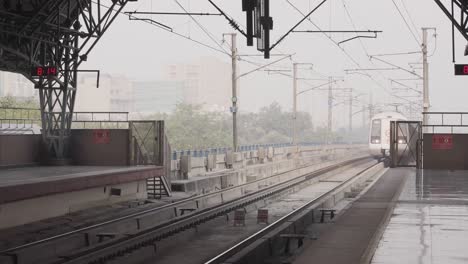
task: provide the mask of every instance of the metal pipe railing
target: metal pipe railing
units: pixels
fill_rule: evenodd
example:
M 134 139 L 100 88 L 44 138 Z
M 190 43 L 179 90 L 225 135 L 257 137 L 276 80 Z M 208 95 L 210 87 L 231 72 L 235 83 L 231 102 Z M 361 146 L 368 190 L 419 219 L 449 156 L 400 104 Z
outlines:
M 428 122 L 429 123 L 423 124 L 423 127 L 429 129 L 435 134 L 437 128 L 444 129 L 450 129 L 450 133 L 454 133 L 454 128 L 467 128 L 467 131 L 464 133 L 468 133 L 468 124 L 465 124 L 463 116 L 468 114 L 468 112 L 422 112 L 423 115 Z M 444 133 L 448 133 L 446 130 Z M 433 117 L 437 117 L 436 119 Z

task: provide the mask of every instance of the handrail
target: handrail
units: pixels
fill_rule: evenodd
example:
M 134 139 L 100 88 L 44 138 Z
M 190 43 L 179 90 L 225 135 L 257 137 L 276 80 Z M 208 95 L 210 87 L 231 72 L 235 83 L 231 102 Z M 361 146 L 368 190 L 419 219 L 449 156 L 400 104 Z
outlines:
M 464 123 L 464 115 L 468 116 L 468 112 L 423 112 L 424 118 L 430 121 L 429 122 L 422 125 L 422 127 L 430 129 L 431 127 L 433 135 L 436 132 L 436 128 L 445 128 L 445 129 L 449 128 L 450 130 L 449 132 L 445 131 L 444 133 L 449 133 L 454 134 L 454 128 L 468 128 L 468 123 Z M 454 118 L 457 120 L 447 120 L 446 117 Z M 433 118 L 430 120 L 429 119 L 430 117 L 436 117 L 436 120 Z M 465 118 L 466 121 L 468 118 Z M 467 133 L 467 131 L 463 133 Z

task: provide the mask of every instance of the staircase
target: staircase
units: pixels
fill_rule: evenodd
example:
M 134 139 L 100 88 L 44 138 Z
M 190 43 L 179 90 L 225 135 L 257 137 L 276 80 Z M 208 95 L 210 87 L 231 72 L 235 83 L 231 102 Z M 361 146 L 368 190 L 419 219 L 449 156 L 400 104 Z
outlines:
M 163 196 L 170 197 L 171 195 L 170 187 L 167 182 L 165 176 L 158 176 L 160 177 L 148 178 L 147 181 L 147 190 L 148 198 L 151 199 L 161 199 Z

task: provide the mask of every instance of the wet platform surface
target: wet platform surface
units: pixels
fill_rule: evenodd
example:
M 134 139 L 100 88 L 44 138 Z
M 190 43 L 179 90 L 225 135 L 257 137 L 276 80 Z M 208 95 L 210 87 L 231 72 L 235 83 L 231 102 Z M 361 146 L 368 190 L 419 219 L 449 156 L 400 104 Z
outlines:
M 380 177 L 372 187 L 339 216 L 335 223 L 327 227 L 327 229 L 320 233 L 317 240 L 310 242 L 296 258 L 293 263 L 298 264 L 312 263 L 335 264 L 347 264 L 360 263 L 368 250 L 368 246 L 374 238 L 386 217 L 393 207 L 392 201 L 397 199 L 399 191 L 403 185 L 407 174 L 411 174 L 412 170 L 390 170 Z
M 425 171 L 420 174 L 411 174 L 406 180 L 404 187 L 389 223 L 385 231 L 372 260 L 373 264 L 413 263 L 422 264 L 449 264 L 468 263 L 468 171 Z
M 76 166 L 38 166 L 36 167 L 30 167 L 6 169 L 0 170 L 0 204 L 3 203 L 26 199 L 52 194 L 67 192 L 108 185 L 112 185 L 140 180 L 153 177 L 159 176 L 163 174 L 163 168 L 155 166 L 122 167 Z

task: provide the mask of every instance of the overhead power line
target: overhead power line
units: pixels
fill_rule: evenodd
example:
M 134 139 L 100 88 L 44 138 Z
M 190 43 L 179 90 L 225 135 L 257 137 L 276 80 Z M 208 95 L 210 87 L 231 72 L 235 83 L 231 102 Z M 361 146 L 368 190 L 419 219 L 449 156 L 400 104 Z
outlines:
M 149 15 L 147 14 L 154 15 L 176 15 L 184 16 L 188 15 L 197 16 L 222 16 L 222 14 L 220 13 L 199 13 L 201 12 L 196 13 L 190 12 L 192 13 L 188 13 L 182 12 L 184 13 L 176 12 L 157 12 L 139 11 L 130 11 L 128 12 L 124 12 L 124 14 L 134 14 L 132 15 L 139 14 L 144 14 Z
M 411 14 L 408 9 L 405 3 L 405 0 L 401 0 L 403 7 L 407 14 L 412 26 L 413 26 L 414 29 L 416 33 L 417 31 L 418 33 L 418 28 L 414 22 L 414 20 L 412 18 Z
M 419 47 L 421 44 L 421 42 L 420 37 L 418 38 L 417 34 L 414 33 L 407 21 L 400 9 L 394 0 L 391 0 L 398 12 L 400 16 L 404 22 L 406 26 L 410 32 L 414 39 L 418 45 Z
M 174 0 L 174 1 L 184 12 L 188 14 L 188 15 L 197 25 L 214 43 L 228 54 L 229 54 L 229 52 L 225 50 L 223 46 L 219 43 L 218 42 L 210 32 L 202 25 L 201 24 L 194 16 L 190 15 L 188 11 L 184 8 L 182 4 L 180 4 L 178 0 Z
M 390 91 L 383 85 L 376 80 L 372 75 L 368 74 L 363 74 L 366 76 L 374 83 L 378 86 L 382 88 L 384 92 L 388 94 L 390 96 L 409 102 L 409 100 L 394 94 Z M 349 60 L 357 66 L 357 67 L 362 69 L 361 65 L 343 48 L 339 45 L 337 41 L 336 41 L 325 33 L 322 34 L 337 46 L 346 56 Z M 305 16 L 305 14 L 294 4 L 289 0 L 285 0 L 289 5 L 299 13 Z M 307 20 L 316 28 L 321 31 L 323 30 L 314 22 L 309 18 Z M 384 77 L 387 79 L 389 78 Z
M 204 43 L 201 41 L 197 40 L 168 28 L 160 26 L 159 24 L 154 23 L 155 21 L 144 20 L 133 15 L 129 14 L 119 13 L 119 15 L 125 16 L 130 18 L 132 20 L 138 20 L 142 22 L 158 28 L 175 35 L 190 41 L 196 44 L 204 47 L 217 52 L 230 56 L 229 52 L 228 54 L 224 49 L 219 49 L 208 44 Z M 110 7 L 93 0 L 93 3 L 97 4 L 104 8 L 109 9 L 110 9 Z M 111 10 L 117 12 L 116 8 Z

